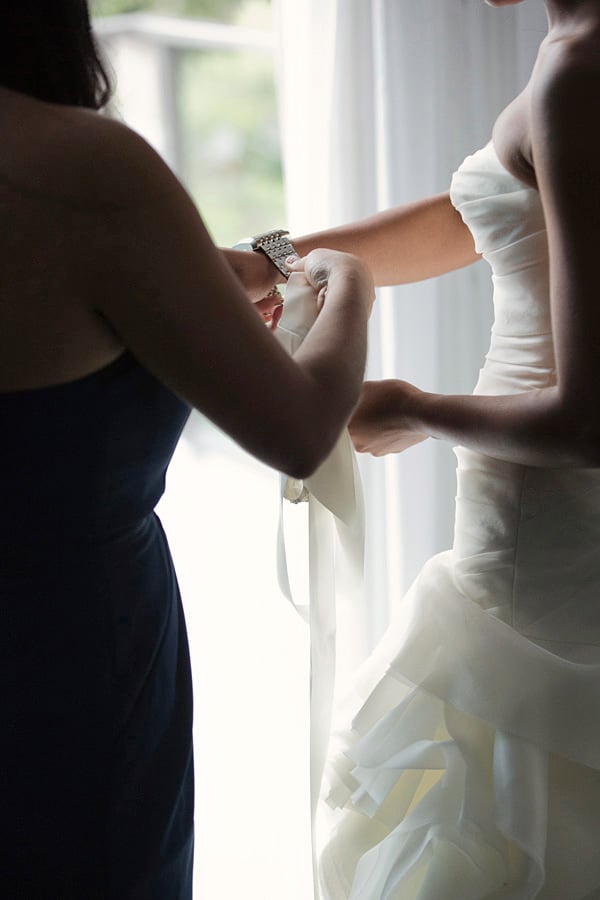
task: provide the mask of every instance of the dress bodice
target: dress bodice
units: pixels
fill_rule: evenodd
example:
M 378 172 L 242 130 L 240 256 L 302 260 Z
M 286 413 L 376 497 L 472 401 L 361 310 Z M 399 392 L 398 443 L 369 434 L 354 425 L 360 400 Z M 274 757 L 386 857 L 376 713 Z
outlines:
M 452 201 L 474 236 L 476 249 L 492 267 L 494 292 L 494 320 L 489 351 L 476 388 L 478 394 L 512 394 L 552 384 L 555 378 L 553 345 L 550 318 L 548 253 L 544 214 L 539 192 L 520 181 L 504 168 L 495 151 L 494 144 L 490 141 L 485 147 L 465 160 L 453 177 L 451 189 Z
M 26 883 L 28 897 L 93 898 L 153 897 L 192 898 L 193 797 L 191 676 L 182 606 L 166 536 L 153 509 L 163 491 L 166 470 L 189 412 L 189 405 L 160 382 L 127 351 L 103 369 L 63 384 L 0 394 L 0 691 L 3 725 L 0 776 L 0 866 L 4 896 L 18 895 Z
M 571 658 L 597 658 L 600 644 L 600 623 L 595 586 L 600 578 L 597 548 L 600 540 L 600 470 L 589 469 L 526 467 L 458 447 L 457 495 L 454 546 L 455 575 L 466 596 L 539 643 Z M 451 199 L 474 236 L 476 247 L 492 268 L 494 315 L 490 346 L 474 392 L 489 395 L 515 394 L 554 385 L 556 378 L 550 310 L 549 263 L 543 205 L 538 191 L 525 185 L 504 168 L 491 142 L 464 161 L 452 179 Z M 586 573 L 574 587 L 573 572 Z
M 0 547 L 0 574 L 23 554 L 30 560 L 43 558 L 44 546 L 53 556 L 62 547 L 72 548 L 74 543 L 97 542 L 133 526 L 152 511 L 164 490 L 165 472 L 189 412 L 189 406 L 145 370 L 127 351 L 101 370 L 71 382 L 45 388 L 0 394 L 0 414 L 3 425 L 3 440 L 0 449 L 0 464 L 3 476 L 0 488 Z

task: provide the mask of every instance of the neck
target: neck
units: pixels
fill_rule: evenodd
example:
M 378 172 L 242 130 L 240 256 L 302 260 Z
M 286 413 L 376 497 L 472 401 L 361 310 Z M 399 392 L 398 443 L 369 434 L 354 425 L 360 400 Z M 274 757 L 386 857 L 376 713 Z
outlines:
M 600 0 L 544 0 L 545 4 L 548 21 L 551 29 L 566 23 L 580 21 L 592 21 L 600 22 Z

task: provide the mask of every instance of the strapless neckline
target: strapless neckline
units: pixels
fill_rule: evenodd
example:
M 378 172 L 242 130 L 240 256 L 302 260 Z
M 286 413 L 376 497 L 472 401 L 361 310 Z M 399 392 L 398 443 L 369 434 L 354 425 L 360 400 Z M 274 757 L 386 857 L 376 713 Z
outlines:
M 472 160 L 476 160 L 481 157 L 488 157 L 493 160 L 496 164 L 500 174 L 513 182 L 520 189 L 538 194 L 540 193 L 537 189 L 532 187 L 512 173 L 503 162 L 498 152 L 493 139 L 490 139 L 487 144 L 465 158 L 454 174 L 454 178 L 461 173 L 464 169 L 469 167 Z
M 125 349 L 110 362 L 86 374 L 67 380 L 48 385 L 41 385 L 36 387 L 10 390 L 0 390 L 0 398 L 4 399 L 12 397 L 21 398 L 30 395 L 37 395 L 46 392 L 54 392 L 64 390 L 83 388 L 90 383 L 99 381 L 117 374 L 131 366 L 139 365 L 129 351 Z
M 539 189 L 528 184 L 523 180 L 514 174 L 505 164 L 502 160 L 497 150 L 493 137 L 483 149 L 484 150 L 490 148 L 498 164 L 504 173 L 514 180 L 522 189 L 539 194 Z

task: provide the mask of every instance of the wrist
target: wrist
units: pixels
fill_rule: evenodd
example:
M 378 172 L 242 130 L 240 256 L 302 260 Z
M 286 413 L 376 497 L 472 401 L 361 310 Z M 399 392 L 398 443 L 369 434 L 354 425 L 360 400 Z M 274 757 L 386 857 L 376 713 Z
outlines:
M 413 387 L 413 390 L 410 392 L 406 406 L 406 416 L 410 428 L 414 431 L 432 438 L 439 438 L 434 425 L 435 419 L 435 411 L 439 402 L 443 395 L 427 392 Z
M 289 232 L 284 229 L 275 229 L 255 236 L 250 239 L 250 245 L 252 250 L 265 256 L 273 268 L 277 270 L 277 279 L 287 280 L 289 276 L 286 260 L 291 256 L 297 255 L 296 249 L 289 239 Z
M 329 276 L 327 286 L 328 290 L 342 290 L 347 298 L 355 302 L 359 302 L 369 314 L 373 303 L 375 290 L 370 272 L 366 266 L 349 263 L 336 264 Z
M 391 379 L 383 382 L 387 387 L 382 413 L 387 425 L 391 429 L 411 432 L 433 437 L 431 425 L 432 419 L 432 410 L 440 396 L 423 391 L 413 385 L 398 379 Z
M 235 244 L 233 249 L 237 251 L 250 252 L 253 258 L 252 266 L 264 283 L 278 284 L 287 282 L 289 275 L 285 260 L 291 255 L 297 255 L 297 251 L 287 238 L 288 232 L 282 229 L 278 229 L 251 237 L 243 238 Z
M 286 283 L 287 279 L 271 259 L 265 253 L 259 252 L 254 252 L 253 255 L 256 259 L 257 263 L 260 267 L 261 275 L 265 282 L 271 282 L 273 285 Z

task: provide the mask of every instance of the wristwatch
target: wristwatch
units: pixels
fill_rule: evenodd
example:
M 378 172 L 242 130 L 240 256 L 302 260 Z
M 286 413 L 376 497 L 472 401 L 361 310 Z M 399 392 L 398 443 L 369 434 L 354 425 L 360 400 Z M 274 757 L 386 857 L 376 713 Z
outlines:
M 290 255 L 298 255 L 288 236 L 290 232 L 282 229 L 275 229 L 241 241 L 235 245 L 234 249 L 259 251 L 264 253 L 273 263 L 282 275 L 287 279 L 290 274 L 286 267 L 285 262 Z

